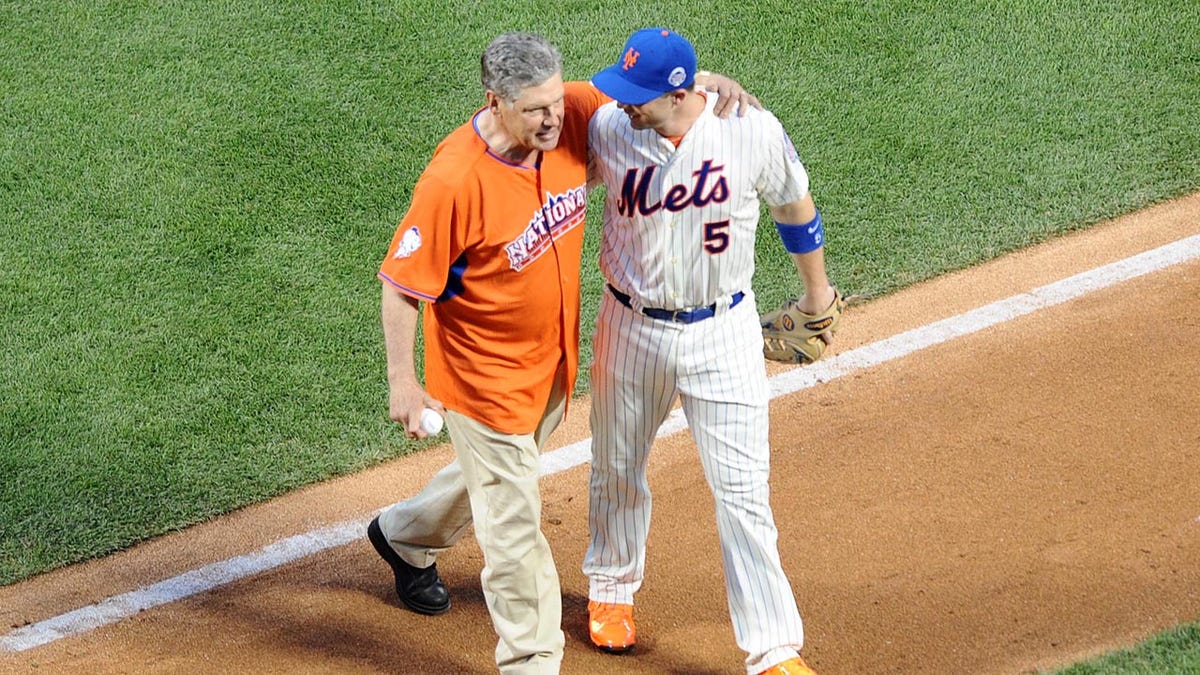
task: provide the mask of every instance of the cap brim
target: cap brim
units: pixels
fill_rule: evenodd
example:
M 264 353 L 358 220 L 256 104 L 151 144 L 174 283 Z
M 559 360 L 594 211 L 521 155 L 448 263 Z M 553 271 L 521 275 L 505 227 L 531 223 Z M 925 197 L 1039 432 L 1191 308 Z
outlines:
M 621 65 L 613 65 L 595 74 L 591 81 L 596 88 L 619 103 L 633 105 L 641 105 L 661 96 L 666 93 L 645 88 L 629 82 L 622 74 Z

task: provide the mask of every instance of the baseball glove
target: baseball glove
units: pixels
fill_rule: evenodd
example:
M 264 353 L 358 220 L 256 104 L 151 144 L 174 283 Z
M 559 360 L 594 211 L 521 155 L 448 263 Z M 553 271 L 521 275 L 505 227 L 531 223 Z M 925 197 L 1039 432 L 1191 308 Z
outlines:
M 827 344 L 819 337 L 824 331 L 835 332 L 839 326 L 841 316 L 846 306 L 846 302 L 841 293 L 835 288 L 835 296 L 830 306 L 819 315 L 811 315 L 801 311 L 796 305 L 798 299 L 792 298 L 785 301 L 780 308 L 761 316 L 760 321 L 763 333 L 765 358 L 790 363 L 807 364 L 820 360 Z

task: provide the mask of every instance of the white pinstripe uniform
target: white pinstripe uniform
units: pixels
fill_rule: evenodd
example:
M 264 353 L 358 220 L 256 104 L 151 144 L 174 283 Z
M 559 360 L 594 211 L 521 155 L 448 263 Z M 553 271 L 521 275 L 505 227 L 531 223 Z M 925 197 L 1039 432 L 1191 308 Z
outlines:
M 591 120 L 589 134 L 596 179 L 607 185 L 600 264 L 609 285 L 627 298 L 629 307 L 610 291 L 604 294 L 596 326 L 592 416 L 593 452 L 590 486 L 590 542 L 583 568 L 590 580 L 589 597 L 600 602 L 630 604 L 642 582 L 652 501 L 644 472 L 651 442 L 678 395 L 697 446 L 704 473 L 714 495 L 729 608 L 738 645 L 746 652 L 749 673 L 795 656 L 804 641 L 801 618 L 777 551 L 777 532 L 769 503 L 768 386 L 764 363 L 762 335 L 751 285 L 761 199 L 774 207 L 802 199 L 808 193 L 808 175 L 779 121 L 769 112 L 750 109 L 744 117 L 719 118 L 711 112 L 716 97 L 710 95 L 706 109 L 677 146 L 652 129 L 635 130 L 614 102 L 602 107 Z M 687 323 L 646 316 L 642 309 L 686 310 L 711 306 L 715 316 Z

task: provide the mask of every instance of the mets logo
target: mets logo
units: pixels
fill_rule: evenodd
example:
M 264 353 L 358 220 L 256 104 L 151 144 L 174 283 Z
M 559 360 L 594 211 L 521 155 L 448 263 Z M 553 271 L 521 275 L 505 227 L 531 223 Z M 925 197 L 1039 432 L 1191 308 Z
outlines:
M 636 63 L 640 55 L 641 54 L 632 47 L 630 47 L 625 54 L 623 58 L 623 70 L 629 71 Z
M 422 245 L 422 240 L 417 227 L 413 226 L 402 235 L 400 242 L 394 255 L 394 259 L 402 259 L 410 256 Z

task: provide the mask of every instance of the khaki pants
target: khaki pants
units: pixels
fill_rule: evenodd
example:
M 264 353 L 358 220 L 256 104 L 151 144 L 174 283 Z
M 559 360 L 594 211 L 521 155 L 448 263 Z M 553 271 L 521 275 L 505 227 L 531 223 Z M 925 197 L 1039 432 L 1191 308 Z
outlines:
M 426 567 L 436 561 L 437 554 L 453 545 L 472 522 L 486 562 L 480 580 L 498 640 L 495 655 L 501 674 L 540 675 L 559 673 L 565 639 L 561 627 L 561 594 L 559 580 L 548 543 L 540 529 L 539 457 L 541 448 L 563 418 L 567 394 L 565 374 L 561 368 L 542 420 L 533 434 L 505 435 L 454 411 L 447 411 L 446 425 L 458 459 L 441 470 L 417 496 L 389 507 L 380 516 L 380 528 L 398 554 L 413 566 Z

